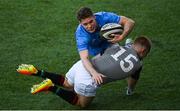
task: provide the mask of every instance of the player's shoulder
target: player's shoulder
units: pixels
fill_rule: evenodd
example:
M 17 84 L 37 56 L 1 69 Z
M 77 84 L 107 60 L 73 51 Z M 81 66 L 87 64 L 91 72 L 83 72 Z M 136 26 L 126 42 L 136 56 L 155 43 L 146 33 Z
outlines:
M 102 11 L 100 12 L 95 13 L 93 14 L 97 17 L 104 17 L 108 15 L 114 13 L 112 12 L 108 12 Z
M 83 31 L 84 29 L 82 25 L 80 24 L 79 24 L 76 29 L 76 32 Z
M 80 35 L 87 34 L 87 32 L 81 24 L 79 24 L 75 32 L 76 35 Z
M 101 12 L 97 12 L 93 14 L 96 16 L 100 16 L 104 14 L 105 13 L 107 12 L 102 11 Z
M 125 44 L 125 46 L 121 46 L 126 50 L 126 52 L 130 53 L 134 55 L 137 55 L 136 51 L 134 50 L 132 46 L 128 46 L 128 48 Z
M 127 47 L 126 45 L 124 46 L 117 43 L 113 44 L 110 44 L 108 48 L 111 49 L 119 48 L 117 49 L 121 50 L 123 47 L 123 49 L 131 51 L 132 50 L 133 50 L 132 46 Z
M 128 47 L 121 45 L 117 43 L 113 44 L 111 44 L 108 48 L 108 49 L 113 50 L 115 49 L 120 50 L 125 49 L 123 50 L 128 50 L 129 52 L 134 49 L 131 48 L 133 47 Z

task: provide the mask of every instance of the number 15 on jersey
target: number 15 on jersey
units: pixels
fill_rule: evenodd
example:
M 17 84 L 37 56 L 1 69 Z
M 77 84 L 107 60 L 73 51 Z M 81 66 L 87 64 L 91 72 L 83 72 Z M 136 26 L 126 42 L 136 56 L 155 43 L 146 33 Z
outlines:
M 131 71 L 132 68 L 133 70 L 134 64 L 132 61 L 133 58 L 136 62 L 138 61 L 137 57 L 131 54 L 129 54 L 121 60 L 120 61 L 120 65 L 121 69 L 125 72 L 127 72 Z M 111 57 L 116 61 L 118 61 L 118 57 L 123 56 L 121 55 L 127 51 L 122 47 L 120 47 L 120 50 L 116 53 L 113 55 L 112 53 Z M 124 65 L 127 64 L 129 65 Z

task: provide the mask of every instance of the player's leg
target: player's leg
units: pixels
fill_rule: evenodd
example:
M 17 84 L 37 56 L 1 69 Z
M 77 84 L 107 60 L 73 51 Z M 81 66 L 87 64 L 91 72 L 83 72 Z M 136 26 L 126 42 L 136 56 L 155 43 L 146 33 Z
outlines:
M 50 88 L 50 91 L 54 92 L 57 95 L 63 99 L 71 104 L 80 106 L 81 107 L 85 107 L 89 104 L 90 104 L 94 97 L 96 93 L 97 86 L 90 75 L 89 72 L 86 71 L 81 61 L 78 61 L 77 63 L 73 65 L 73 66 L 68 72 L 66 75 L 66 80 L 65 78 L 64 86 L 73 86 L 74 90 L 75 91 L 54 87 Z
M 82 63 L 82 61 L 80 61 L 77 63 L 78 69 L 76 70 L 76 74 L 74 78 L 74 90 L 78 95 L 78 105 L 82 107 L 86 107 L 87 106 L 91 103 L 94 98 L 96 94 L 96 91 L 98 87 L 94 80 L 92 78 L 89 72 L 87 71 Z
M 20 74 L 26 75 L 30 75 L 40 77 L 46 79 L 44 78 L 48 78 L 51 79 L 53 83 L 57 85 L 64 86 L 66 88 L 70 88 L 74 87 L 70 84 L 68 84 L 68 83 L 64 76 L 59 74 L 54 73 L 45 71 L 43 70 L 39 70 L 32 65 L 26 64 L 23 64 L 19 65 L 19 66 L 17 70 Z M 75 73 L 73 72 L 74 70 L 73 71 L 72 68 L 68 71 L 72 73 L 71 74 Z
M 44 78 L 48 78 L 52 80 L 53 80 L 54 83 L 56 84 L 56 83 L 58 84 L 60 83 L 57 83 L 57 80 L 59 82 L 60 81 L 61 82 L 62 80 L 62 83 L 59 84 L 61 84 L 63 83 L 64 79 L 64 76 L 54 73 L 43 71 L 45 70 L 39 70 L 32 65 L 30 64 L 23 64 L 19 65 L 19 66 L 17 70 L 17 72 L 21 73 L 19 74 L 27 75 L 31 75 L 40 77 Z
M 68 89 L 65 89 L 61 88 L 54 84 L 53 83 L 50 79 L 45 79 L 44 81 L 39 84 L 35 85 L 33 85 L 32 89 L 31 87 L 31 92 L 32 94 L 36 94 L 44 91 L 50 91 L 57 95 L 63 99 L 71 104 L 76 105 L 78 102 L 78 98 L 77 94 L 73 91 Z
M 62 98 L 64 100 L 73 105 L 76 105 L 81 107 L 85 107 L 90 104 L 94 97 L 92 96 L 93 97 L 88 97 L 81 95 L 78 94 L 74 91 L 66 89 L 61 88 L 53 84 L 51 80 L 49 79 L 47 79 L 45 80 L 39 84 L 35 85 L 31 88 L 31 92 L 32 94 L 36 94 L 40 92 L 46 91 L 50 91 L 55 94 Z
M 93 96 L 89 97 L 80 95 L 78 93 L 78 100 L 76 105 L 82 107 L 82 108 L 86 107 L 92 102 L 95 97 Z
M 78 105 L 79 101 L 78 103 L 78 96 L 73 90 L 69 90 L 57 87 L 57 86 L 53 84 L 53 83 L 49 78 L 48 80 L 44 80 L 43 82 L 38 85 L 34 85 L 32 88 L 31 93 L 34 94 L 39 93 L 37 92 L 47 91 L 47 90 L 52 92 L 60 97 L 71 104 L 76 105 Z M 70 88 L 72 89 L 74 84 L 74 80 L 76 69 L 77 71 L 78 64 L 76 64 L 78 63 L 74 64 L 72 68 L 70 69 L 66 75 L 66 79 L 64 81 L 63 86 L 66 87 Z M 48 81 L 50 82 L 45 82 Z
M 23 64 L 19 65 L 19 66 L 17 70 L 20 74 L 29 75 L 31 75 L 43 78 L 48 78 L 52 80 L 54 84 L 58 85 L 63 86 L 64 81 L 65 79 L 63 75 L 58 74 L 44 71 L 45 70 L 39 70 L 32 65 L 26 64 Z
M 48 89 L 48 90 L 52 92 L 63 99 L 64 100 L 69 103 L 73 105 L 77 105 L 78 101 L 78 95 L 72 90 L 65 89 L 55 86 L 51 87 Z
M 78 94 L 74 91 L 61 88 L 59 88 L 55 86 L 53 88 L 52 86 L 49 90 L 60 97 L 64 100 L 73 105 L 75 105 L 79 106 L 83 108 L 83 107 L 87 107 L 92 101 L 94 98 L 94 96 L 85 96 Z
M 81 107 L 86 107 L 93 99 L 95 95 L 97 86 L 94 83 L 89 73 L 86 71 L 81 62 L 77 62 L 68 72 L 66 75 L 66 78 L 64 82 L 64 86 L 71 87 L 75 86 L 74 87 L 74 91 L 61 88 L 60 88 L 53 84 L 53 82 L 49 79 L 44 81 L 38 85 L 34 85 L 32 88 L 31 93 L 34 94 L 39 93 L 37 92 L 47 91 L 47 90 L 52 92 L 60 97 L 66 101 L 73 105 L 77 105 Z
M 73 105 L 78 105 L 78 96 L 73 90 L 74 80 L 75 74 L 75 70 L 76 72 L 78 65 L 77 67 L 77 62 L 76 65 L 75 63 L 71 69 L 70 69 L 66 75 L 66 79 L 65 77 L 63 84 L 63 88 L 64 87 L 69 89 L 65 89 L 61 88 L 54 84 L 54 80 L 55 82 L 58 77 L 59 79 L 59 75 L 51 73 L 43 73 L 43 77 L 45 76 L 51 78 L 45 80 L 41 83 L 37 85 L 34 85 L 31 90 L 31 93 L 34 94 L 44 91 L 50 91 L 57 95 L 69 103 Z M 52 82 L 51 80 L 52 78 Z
M 94 98 L 92 95 L 92 97 L 88 97 L 77 94 L 75 91 L 67 90 L 68 89 L 59 88 L 56 86 L 52 86 L 54 87 L 50 87 L 49 90 L 50 91 L 62 98 L 64 100 L 73 105 L 76 105 L 82 107 L 82 108 L 87 106 L 91 103 Z
M 38 70 L 37 74 L 34 74 L 34 76 L 37 76 L 43 78 L 47 78 L 51 79 L 52 82 L 57 85 L 63 86 L 65 79 L 64 75 L 60 74 L 62 75 L 54 73 L 45 71 L 43 70 Z

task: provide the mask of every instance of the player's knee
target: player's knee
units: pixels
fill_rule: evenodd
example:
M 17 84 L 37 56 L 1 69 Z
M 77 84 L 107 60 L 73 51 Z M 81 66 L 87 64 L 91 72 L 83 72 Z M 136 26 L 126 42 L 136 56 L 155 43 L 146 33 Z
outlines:
M 88 106 L 92 101 L 94 97 L 79 97 L 77 104 L 79 106 L 82 108 L 84 108 Z
M 90 104 L 86 104 L 82 102 L 80 102 L 79 105 L 81 108 L 84 108 L 88 106 Z
M 65 78 L 64 84 L 63 82 L 63 86 L 64 88 L 73 89 L 73 85 L 69 84 L 67 80 Z

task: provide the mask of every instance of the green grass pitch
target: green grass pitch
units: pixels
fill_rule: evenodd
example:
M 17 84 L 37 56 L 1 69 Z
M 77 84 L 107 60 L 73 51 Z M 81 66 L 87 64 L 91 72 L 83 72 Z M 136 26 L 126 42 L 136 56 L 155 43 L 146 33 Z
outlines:
M 33 64 L 39 68 L 58 73 L 65 74 L 68 70 L 79 58 L 75 43 L 74 34 L 78 22 L 75 15 L 77 10 L 82 6 L 88 6 L 92 8 L 94 12 L 103 11 L 111 11 L 131 18 L 136 21 L 136 25 L 129 37 L 134 38 L 139 35 L 147 35 L 152 41 L 153 45 L 151 53 L 144 61 L 144 67 L 134 95 L 129 97 L 125 95 L 126 80 L 114 82 L 103 87 L 97 91 L 97 96 L 92 103 L 87 109 L 112 109 L 110 110 L 121 109 L 123 110 L 128 109 L 154 109 L 158 110 L 165 109 L 180 109 L 180 59 L 180 33 L 179 29 L 180 25 L 179 19 L 180 19 L 180 0 L 0 0 L 0 84 L 0 110 L 39 110 L 37 109 L 46 110 L 54 109 L 56 110 L 67 110 L 80 109 L 67 103 L 57 96 L 51 93 L 42 93 L 35 95 L 30 95 L 30 89 L 33 84 L 40 83 L 43 79 L 19 75 L 16 71 L 17 66 L 22 63 Z

